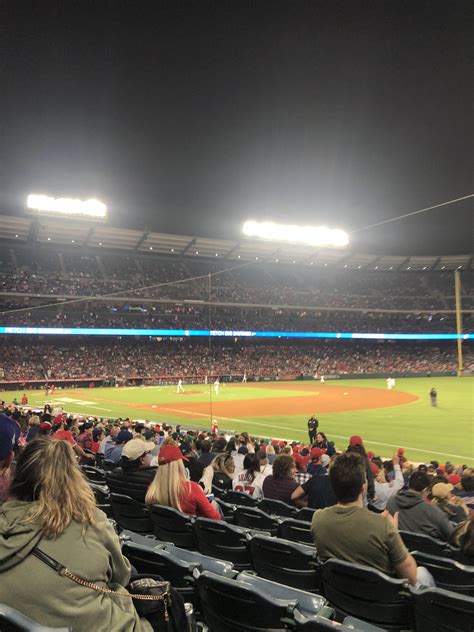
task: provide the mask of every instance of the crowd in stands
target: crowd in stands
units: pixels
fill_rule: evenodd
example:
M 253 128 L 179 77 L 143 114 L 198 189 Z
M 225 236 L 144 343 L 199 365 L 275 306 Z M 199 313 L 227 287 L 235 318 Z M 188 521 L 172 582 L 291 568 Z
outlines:
M 113 254 L 98 250 L 87 255 L 72 252 L 62 253 L 46 247 L 28 250 L 19 248 L 11 251 L 11 256 L 3 261 L 0 276 L 0 292 L 7 292 L 18 296 L 36 294 L 48 296 L 87 296 L 117 295 L 122 297 L 177 301 L 192 300 L 222 303 L 323 308 L 336 310 L 347 309 L 363 309 L 409 310 L 420 313 L 439 310 L 454 310 L 454 294 L 452 273 L 432 272 L 341 270 L 256 262 L 250 266 L 224 271 L 236 267 L 229 262 L 219 263 L 187 258 Z M 474 285 L 471 272 L 466 271 L 462 274 L 464 309 L 473 309 Z M 209 282 L 208 273 L 215 274 Z
M 47 341 L 39 343 L 35 337 L 26 344 L 19 344 L 17 340 L 3 339 L 0 343 L 0 382 L 27 382 L 33 380 L 46 380 L 50 382 L 66 379 L 97 378 L 151 379 L 163 377 L 180 378 L 185 381 L 203 381 L 206 376 L 233 376 L 238 379 L 245 373 L 249 379 L 272 376 L 277 377 L 308 375 L 315 377 L 350 374 L 398 373 L 409 372 L 422 374 L 455 371 L 457 364 L 456 347 L 450 343 L 428 343 L 337 341 L 331 343 L 285 342 L 275 343 L 216 339 L 210 343 L 186 339 L 177 341 L 121 338 L 96 340 L 87 337 L 80 339 L 62 338 L 59 343 Z M 464 346 L 464 366 L 467 371 L 474 370 L 474 355 L 472 347 Z
M 367 566 L 405 579 L 414 586 L 435 586 L 434 578 L 409 552 L 399 531 L 427 535 L 450 544 L 459 562 L 474 565 L 474 472 L 466 465 L 432 461 L 426 464 L 411 463 L 408 452 L 401 447 L 390 460 L 365 449 L 363 437 L 352 435 L 347 446 L 337 446 L 319 431 L 307 445 L 297 441 L 252 437 L 248 433 L 220 434 L 216 420 L 209 431 L 124 419 L 73 416 L 47 405 L 41 410 L 30 410 L 3 403 L 0 415 L 0 579 L 2 603 L 13 606 L 44 625 L 58 626 L 70 621 L 79 629 L 101 629 L 103 619 L 112 630 L 122 625 L 139 632 L 155 630 L 153 618 L 140 617 L 131 602 L 118 608 L 114 599 L 102 599 L 81 582 L 66 581 L 63 574 L 55 574 L 31 552 L 36 545 L 43 553 L 59 560 L 79 576 L 123 592 L 133 577 L 133 570 L 120 550 L 120 541 L 105 516 L 97 507 L 93 492 L 79 465 L 95 463 L 103 470 L 110 493 L 126 494 L 144 506 L 165 505 L 185 514 L 217 521 L 224 520 L 223 506 L 213 496 L 231 490 L 255 499 L 280 501 L 294 507 L 313 509 L 311 532 L 320 562 L 333 558 Z M 38 582 L 52 595 L 46 607 Z M 308 430 L 313 434 L 314 418 L 308 421 Z

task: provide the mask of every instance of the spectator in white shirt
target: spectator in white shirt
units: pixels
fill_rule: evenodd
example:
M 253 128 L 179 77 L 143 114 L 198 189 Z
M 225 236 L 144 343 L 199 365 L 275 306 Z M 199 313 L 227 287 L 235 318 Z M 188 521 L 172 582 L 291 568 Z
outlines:
M 399 455 L 395 455 L 393 459 L 394 472 L 395 476 L 394 480 L 388 482 L 386 476 L 385 469 L 372 462 L 371 466 L 374 472 L 375 498 L 370 502 L 374 507 L 380 511 L 384 511 L 386 507 L 388 500 L 400 490 L 404 484 L 404 479 L 401 471 Z M 375 472 L 376 467 L 378 471 Z
M 254 498 L 259 499 L 263 497 L 262 487 L 265 476 L 260 471 L 260 461 L 258 457 L 255 453 L 248 453 L 245 457 L 243 462 L 244 470 L 235 476 L 233 480 L 233 489 L 247 494 Z

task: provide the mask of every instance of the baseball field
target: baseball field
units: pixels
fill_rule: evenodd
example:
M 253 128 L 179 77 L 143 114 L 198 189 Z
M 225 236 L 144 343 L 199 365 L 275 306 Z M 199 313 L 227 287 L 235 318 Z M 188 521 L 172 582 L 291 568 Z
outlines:
M 61 406 L 69 412 L 114 418 L 119 417 L 181 424 L 185 426 L 209 428 L 211 418 L 217 419 L 221 430 L 246 430 L 252 435 L 274 438 L 307 440 L 306 421 L 313 412 L 319 418 L 321 430 L 339 447 L 344 448 L 351 434 L 361 434 L 367 448 L 387 458 L 399 447 L 404 447 L 408 458 L 418 461 L 443 460 L 474 465 L 474 377 L 397 379 L 395 389 L 388 391 L 385 380 L 340 380 L 323 384 L 316 381 L 300 382 L 267 382 L 240 384 L 221 384 L 217 396 L 212 385 L 184 385 L 184 393 L 177 394 L 175 386 L 73 389 L 58 389 L 53 396 L 46 397 L 43 391 L 29 391 L 29 405 L 42 405 L 47 401 Z M 433 386 L 438 390 L 438 407 L 431 407 L 428 393 Z M 21 392 L 3 394 L 8 402 L 14 397 L 21 398 Z

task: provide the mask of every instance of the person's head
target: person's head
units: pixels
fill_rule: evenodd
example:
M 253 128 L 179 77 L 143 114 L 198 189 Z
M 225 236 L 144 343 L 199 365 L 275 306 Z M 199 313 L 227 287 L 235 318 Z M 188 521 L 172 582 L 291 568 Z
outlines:
M 243 432 L 239 434 L 238 440 L 240 444 L 246 445 L 251 442 L 248 434 L 247 432 Z
M 120 431 L 120 424 L 116 423 L 114 423 L 110 428 L 109 435 L 110 437 L 115 438 L 118 434 Z
M 115 436 L 115 441 L 117 445 L 124 445 L 129 441 L 133 439 L 133 434 L 129 431 L 125 429 L 123 429 Z
M 257 452 L 258 460 L 259 458 L 260 467 L 266 466 L 268 463 L 267 455 L 266 451 L 262 450 L 260 450 Z
M 311 460 L 313 464 L 317 464 L 321 462 L 321 457 L 326 453 L 320 448 L 316 447 L 311 449 L 310 456 Z
M 236 450 L 236 439 L 235 437 L 231 437 L 227 443 L 226 452 L 230 453 Z
M 224 473 L 227 477 L 232 478 L 235 470 L 235 465 L 233 457 L 229 454 L 218 454 L 212 462 L 212 466 L 215 473 Z
M 49 422 L 41 422 L 39 428 L 39 435 L 42 436 L 48 436 L 51 434 L 52 428 L 52 424 Z
M 347 447 L 347 452 L 355 453 L 364 458 L 367 458 L 366 451 L 363 442 L 362 438 L 356 435 L 350 437 L 349 444 L 348 449 Z
M 39 437 L 28 445 L 19 456 L 10 488 L 10 495 L 17 500 L 32 503 L 25 522 L 40 525 L 45 537 L 53 539 L 61 535 L 72 521 L 81 522 L 84 533 L 89 526 L 96 524 L 96 504 L 94 495 L 77 462 L 72 448 L 67 441 L 52 441 L 43 437 Z
M 474 557 L 474 517 L 471 518 L 462 523 L 456 528 L 453 539 L 456 544 L 466 556 Z
M 31 415 L 28 421 L 28 424 L 30 427 L 37 426 L 40 424 L 40 420 L 39 416 L 35 414 L 36 415 Z
M 124 446 L 122 450 L 120 464 L 124 471 L 130 471 L 150 467 L 150 453 L 156 446 L 151 442 L 147 442 L 140 438 L 136 438 L 127 442 Z
M 331 484 L 338 502 L 343 504 L 355 502 L 364 494 L 367 484 L 364 460 L 357 453 L 347 452 L 334 458 L 329 467 L 329 475 Z
M 468 492 L 474 491 L 474 476 L 472 475 L 463 475 L 461 479 L 461 489 L 465 491 L 470 491 Z
M 94 426 L 93 422 L 89 421 L 86 421 L 83 425 L 83 432 L 90 434 L 92 434 Z
M 275 450 L 273 446 L 272 445 L 268 445 L 266 449 L 266 453 L 267 457 L 271 456 L 275 456 Z
M 226 448 L 227 444 L 227 441 L 224 436 L 220 436 L 215 440 L 214 445 L 214 451 L 217 452 L 224 452 Z
M 154 478 L 149 487 L 146 496 L 145 501 L 147 505 L 158 504 L 168 506 L 181 511 L 180 497 L 183 492 L 183 487 L 189 485 L 183 461 L 187 459 L 176 444 L 173 442 L 163 444 L 158 455 L 158 461 L 159 465 Z
M 280 455 L 275 460 L 273 464 L 273 476 L 277 479 L 293 478 L 296 473 L 296 467 L 295 462 L 292 456 Z
M 327 439 L 325 433 L 321 432 L 318 432 L 316 436 L 316 442 L 319 443 L 327 442 Z
M 98 427 L 93 430 L 92 436 L 93 434 L 93 441 L 97 443 L 102 441 L 105 437 L 105 431 L 103 427 Z
M 15 446 L 19 436 L 19 427 L 14 420 L 3 413 L 0 413 L 0 470 L 8 469 L 13 461 Z
M 244 457 L 243 466 L 246 473 L 246 477 L 248 481 L 254 481 L 256 474 L 260 472 L 260 461 L 257 454 L 253 453 L 249 453 Z
M 427 494 L 430 483 L 430 478 L 426 471 L 418 469 L 412 473 L 409 479 L 409 490 L 425 495 Z
M 212 445 L 210 441 L 206 439 L 202 441 L 201 442 L 200 446 L 201 450 L 201 453 L 206 454 L 204 453 L 209 453 L 211 450 Z
M 290 456 L 293 454 L 293 450 L 291 446 L 284 446 L 281 451 L 281 454 L 284 455 L 288 456 L 289 454 Z

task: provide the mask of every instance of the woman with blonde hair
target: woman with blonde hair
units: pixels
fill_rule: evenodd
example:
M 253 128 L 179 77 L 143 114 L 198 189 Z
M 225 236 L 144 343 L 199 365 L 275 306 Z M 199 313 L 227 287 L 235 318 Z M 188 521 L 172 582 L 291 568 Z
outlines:
M 158 457 L 159 466 L 153 480 L 148 489 L 145 500 L 147 505 L 157 504 L 172 507 L 183 513 L 219 520 L 221 516 L 214 502 L 210 503 L 201 487 L 196 483 L 187 479 L 183 460 L 188 460 L 175 443 L 162 445 Z
M 225 490 L 232 489 L 232 487 L 235 469 L 235 465 L 233 457 L 229 454 L 220 454 L 214 458 L 211 464 L 214 472 L 212 482 L 213 485 Z
M 119 539 L 103 512 L 97 509 L 94 496 L 76 461 L 72 447 L 66 441 L 54 441 L 40 437 L 28 445 L 18 459 L 8 498 L 0 507 L 0 602 L 16 609 L 43 626 L 60 627 L 69 626 L 79 632 L 90 630 L 105 632 L 112 630 L 129 630 L 135 632 L 152 632 L 153 626 L 146 620 L 139 617 L 129 597 L 111 596 L 79 583 L 51 568 L 43 556 L 47 556 L 65 567 L 81 579 L 94 582 L 104 588 L 123 593 L 130 579 L 130 563 L 122 555 Z

